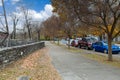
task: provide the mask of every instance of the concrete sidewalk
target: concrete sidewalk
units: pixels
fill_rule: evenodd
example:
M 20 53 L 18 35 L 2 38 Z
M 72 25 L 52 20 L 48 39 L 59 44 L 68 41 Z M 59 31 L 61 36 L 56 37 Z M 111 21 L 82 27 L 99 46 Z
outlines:
M 119 68 L 115 68 L 107 65 L 101 64 L 103 63 L 99 63 L 96 61 L 90 60 L 83 57 L 79 54 L 75 54 L 66 50 L 65 49 L 58 46 L 54 45 L 49 42 L 46 42 L 47 46 L 49 49 L 50 56 L 52 57 L 53 63 L 53 64 L 63 78 L 63 80 L 120 80 L 120 70 Z

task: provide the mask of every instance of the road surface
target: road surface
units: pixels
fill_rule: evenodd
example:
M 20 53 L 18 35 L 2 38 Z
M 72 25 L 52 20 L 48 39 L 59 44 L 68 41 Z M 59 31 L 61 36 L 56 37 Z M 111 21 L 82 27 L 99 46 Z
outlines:
M 62 76 L 63 80 L 120 80 L 120 70 L 119 68 L 115 68 L 111 66 L 106 65 L 101 63 L 99 63 L 96 61 L 90 60 L 81 56 L 80 54 L 76 54 L 72 52 L 70 52 L 67 50 L 63 48 L 50 43 L 51 42 L 46 42 L 47 47 L 49 48 L 49 52 L 52 59 L 53 64 L 61 76 Z

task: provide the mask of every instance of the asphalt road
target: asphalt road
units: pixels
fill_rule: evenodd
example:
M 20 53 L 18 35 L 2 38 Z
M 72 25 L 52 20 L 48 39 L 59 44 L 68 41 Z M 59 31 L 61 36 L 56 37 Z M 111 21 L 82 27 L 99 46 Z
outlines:
M 49 49 L 49 53 L 52 59 L 53 64 L 60 74 L 62 76 L 63 80 L 120 80 L 120 70 L 119 68 L 115 68 L 111 66 L 106 65 L 101 63 L 99 63 L 96 61 L 90 60 L 81 56 L 80 54 L 77 54 L 70 52 L 67 50 L 63 48 L 50 43 L 51 42 L 46 42 L 46 44 Z

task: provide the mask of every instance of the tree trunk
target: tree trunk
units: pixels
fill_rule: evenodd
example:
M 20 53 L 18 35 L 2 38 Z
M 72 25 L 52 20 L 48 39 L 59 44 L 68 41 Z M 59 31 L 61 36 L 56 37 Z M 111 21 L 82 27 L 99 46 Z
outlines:
M 40 41 L 40 30 L 37 31 L 38 37 L 38 41 Z
M 68 33 L 68 39 L 69 37 L 68 42 L 68 49 L 70 49 L 70 42 L 71 36 L 69 30 Z
M 25 31 L 24 34 L 21 36 L 25 36 L 22 38 L 25 40 L 27 37 L 27 33 Z
M 11 46 L 10 37 L 10 33 L 7 38 L 7 40 L 6 47 L 10 47 Z
M 102 40 L 102 35 L 100 35 L 99 38 L 99 40 L 103 41 Z
M 16 39 L 16 26 L 14 21 L 14 26 L 13 30 L 14 30 L 13 34 L 13 38 Z
M 59 38 L 57 39 L 58 41 L 58 46 L 60 43 L 59 42 Z
M 5 34 L 7 34 L 0 44 L 0 46 L 5 46 L 5 44 L 4 43 L 7 38 L 8 38 L 9 34 L 7 33 Z
M 113 60 L 112 55 L 112 40 L 111 36 L 108 36 L 108 61 L 112 61 Z
M 6 26 L 6 30 L 8 34 L 9 32 L 9 31 L 7 19 L 6 11 L 4 3 L 4 0 L 2 0 L 2 5 L 4 13 L 5 22 Z
M 32 40 L 31 34 L 31 30 L 29 25 L 27 25 L 28 31 L 28 35 L 30 40 Z
M 70 37 L 68 40 L 68 49 L 70 49 Z

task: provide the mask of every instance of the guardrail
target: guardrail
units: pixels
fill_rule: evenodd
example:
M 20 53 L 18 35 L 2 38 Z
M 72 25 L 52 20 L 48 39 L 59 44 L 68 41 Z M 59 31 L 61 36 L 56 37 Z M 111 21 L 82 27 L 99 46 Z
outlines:
M 45 45 L 45 43 L 43 42 L 37 42 L 29 44 L 19 46 L 9 47 L 0 49 L 0 66 L 3 67 L 1 66 L 6 65 L 12 62 L 12 61 L 16 61 L 16 60 L 21 58 L 35 51 L 36 50 L 43 48 Z

